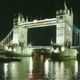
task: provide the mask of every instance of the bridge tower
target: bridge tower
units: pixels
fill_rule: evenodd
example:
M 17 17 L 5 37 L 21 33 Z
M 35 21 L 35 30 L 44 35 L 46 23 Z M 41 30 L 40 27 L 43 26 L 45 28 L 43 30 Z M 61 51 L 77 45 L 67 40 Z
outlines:
M 24 50 L 25 52 L 24 48 L 25 50 L 27 46 L 27 33 L 28 29 L 26 28 L 22 28 L 24 27 L 24 23 L 28 21 L 25 21 L 28 19 L 25 20 L 23 16 L 24 15 L 18 14 L 18 15 L 15 19 L 14 17 L 13 24 L 13 43 L 15 47 L 17 52 L 20 53 L 25 53 Z
M 72 9 L 70 10 L 67 8 L 66 1 L 64 3 L 64 10 L 61 9 L 56 11 L 56 18 L 57 22 L 56 27 L 56 44 L 61 45 L 72 45 L 72 40 L 73 34 L 72 36 L 73 30 L 72 31 L 73 23 L 73 13 Z

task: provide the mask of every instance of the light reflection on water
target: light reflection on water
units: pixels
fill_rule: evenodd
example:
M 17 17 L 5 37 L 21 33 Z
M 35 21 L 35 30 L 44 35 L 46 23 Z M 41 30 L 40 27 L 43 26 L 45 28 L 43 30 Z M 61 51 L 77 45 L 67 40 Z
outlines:
M 32 57 L 23 58 L 21 62 L 12 62 L 0 63 L 0 80 L 80 80 L 80 64 L 77 64 L 79 63 L 75 60 L 64 61 L 60 62 L 56 61 L 55 62 L 53 61 L 47 60 L 49 59 L 44 58 L 44 56 L 36 57 L 36 56 L 32 58 Z

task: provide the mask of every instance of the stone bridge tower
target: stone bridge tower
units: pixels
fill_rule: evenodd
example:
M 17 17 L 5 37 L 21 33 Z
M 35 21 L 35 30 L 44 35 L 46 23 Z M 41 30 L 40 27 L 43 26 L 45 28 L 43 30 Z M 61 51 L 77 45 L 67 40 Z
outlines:
M 72 9 L 70 10 L 67 8 L 66 3 L 65 1 L 64 4 L 64 10 L 60 9 L 61 10 L 56 11 L 56 18 L 57 22 L 56 27 L 57 27 L 56 32 L 56 44 L 61 45 L 72 45 L 72 41 L 73 33 L 72 35 L 73 31 L 72 29 L 73 25 L 73 13 Z
M 18 16 L 16 18 L 15 17 L 13 22 L 13 44 L 16 45 L 15 47 L 17 49 L 17 52 L 20 52 L 21 53 L 22 50 L 22 53 L 26 53 L 24 51 L 27 51 L 23 49 L 26 49 L 27 46 L 27 31 L 29 30 L 27 28 L 24 28 L 25 25 L 24 24 L 26 22 L 27 23 L 27 21 L 26 21 L 27 19 L 26 20 L 24 18 L 23 15 L 20 14 L 18 14 Z M 17 46 L 17 47 L 16 47 Z

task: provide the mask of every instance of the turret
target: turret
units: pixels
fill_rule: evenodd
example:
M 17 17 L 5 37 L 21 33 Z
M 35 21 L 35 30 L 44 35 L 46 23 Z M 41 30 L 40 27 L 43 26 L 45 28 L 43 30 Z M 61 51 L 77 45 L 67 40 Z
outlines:
M 28 16 L 26 16 L 26 22 L 28 22 Z
M 18 16 L 18 24 L 26 22 L 25 21 L 24 16 L 23 15 L 19 13 Z
M 17 25 L 18 19 L 17 20 L 17 16 L 18 15 L 14 14 L 13 22 L 13 26 Z
M 28 22 L 28 18 L 27 15 L 25 19 L 24 17 L 20 12 L 17 16 L 17 14 L 14 15 L 13 24 L 13 26 L 16 26 L 22 23 L 27 22 Z
M 69 10 L 66 4 L 66 0 L 64 0 L 64 10 L 61 9 L 56 11 L 56 15 L 57 25 L 56 24 L 57 27 L 56 32 L 57 36 L 56 39 L 57 37 L 56 42 L 57 44 L 64 45 L 68 42 L 69 43 L 72 45 L 72 37 L 71 39 L 72 35 L 73 19 L 73 13 L 72 9 L 70 10 Z

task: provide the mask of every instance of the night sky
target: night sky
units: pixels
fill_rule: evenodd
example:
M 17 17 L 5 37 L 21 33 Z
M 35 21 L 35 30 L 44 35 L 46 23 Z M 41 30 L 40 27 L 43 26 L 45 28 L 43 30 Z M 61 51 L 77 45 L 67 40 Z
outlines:
M 33 46 L 50 46 L 51 44 L 51 39 L 55 44 L 56 42 L 56 26 L 45 26 L 45 27 L 31 28 L 28 29 L 28 37 L 27 41 L 28 39 L 28 44 L 31 44 Z
M 13 24 L 11 23 L 13 23 L 13 19 L 14 15 L 18 13 L 21 13 L 25 16 L 23 17 L 28 16 L 29 19 L 37 19 L 35 18 L 40 19 L 51 18 L 55 17 L 55 11 L 58 9 L 63 8 L 63 6 L 64 0 L 0 0 L 0 40 L 1 40 L 8 34 L 11 29 Z M 67 2 L 68 8 L 72 7 L 74 12 L 74 24 L 78 26 L 80 25 L 80 0 L 67 0 Z

